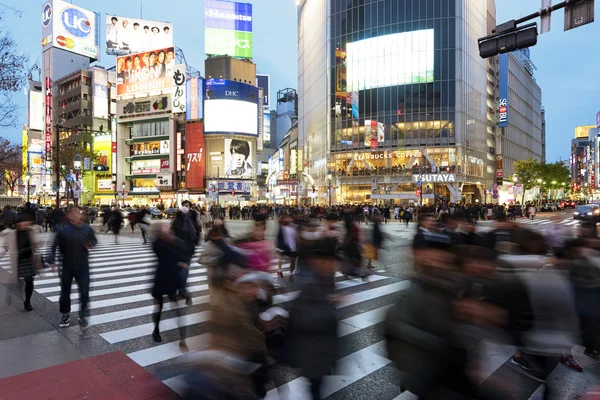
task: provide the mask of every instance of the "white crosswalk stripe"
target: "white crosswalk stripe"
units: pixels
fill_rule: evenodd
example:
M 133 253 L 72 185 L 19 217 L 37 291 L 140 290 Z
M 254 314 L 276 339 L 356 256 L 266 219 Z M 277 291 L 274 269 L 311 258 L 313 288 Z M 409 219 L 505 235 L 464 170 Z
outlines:
M 196 357 L 202 357 L 202 350 L 208 346 L 211 338 L 207 269 L 196 262 L 191 264 L 188 282 L 188 289 L 194 305 L 188 307 L 182 302 L 166 302 L 163 307 L 163 317 L 160 323 L 163 342 L 159 344 L 152 341 L 154 301 L 150 293 L 153 284 L 156 261 L 150 246 L 142 244 L 140 239 L 124 238 L 118 246 L 114 246 L 114 236 L 99 235 L 99 245 L 90 251 L 90 302 L 89 333 L 116 349 L 121 349 L 133 360 L 153 373 L 176 392 L 185 391 L 182 376 L 173 376 L 173 364 L 186 360 L 186 355 L 180 347 L 178 328 L 184 326 L 188 328 L 187 345 Z M 361 384 L 361 379 L 390 367 L 391 361 L 385 356 L 385 343 L 381 326 L 398 293 L 408 288 L 411 283 L 387 275 L 385 270 L 378 270 L 367 279 L 349 278 L 336 273 L 336 290 L 341 296 L 335 306 L 344 316 L 338 323 L 338 340 L 360 343 L 339 359 L 335 376 L 326 377 L 323 382 L 323 396 L 326 397 Z M 266 399 L 310 399 L 309 384 L 305 379 L 282 374 L 287 381 L 278 382 L 275 388 L 268 392 Z M 55 273 L 44 273 L 36 279 L 36 292 L 57 308 L 60 295 L 59 276 Z M 291 285 L 283 288 L 273 298 L 274 303 L 284 307 L 301 293 Z M 373 387 L 374 397 L 388 399 L 413 399 L 412 394 L 405 392 L 400 395 L 379 392 Z M 74 282 L 73 287 L 71 313 L 79 311 L 79 293 Z M 276 280 L 277 260 L 273 260 L 269 271 Z M 283 267 L 284 274 L 289 275 L 289 264 L 285 263 Z M 4 260 L 0 260 L 0 267 L 9 266 Z M 203 249 L 196 250 L 196 259 Z M 66 330 L 78 330 L 75 325 Z M 47 243 L 45 251 L 50 250 Z

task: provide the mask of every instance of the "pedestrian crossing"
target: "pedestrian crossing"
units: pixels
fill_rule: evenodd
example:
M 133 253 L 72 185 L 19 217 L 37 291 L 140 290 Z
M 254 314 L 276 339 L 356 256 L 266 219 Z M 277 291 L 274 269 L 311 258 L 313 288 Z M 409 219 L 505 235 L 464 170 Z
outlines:
M 176 392 L 181 393 L 185 386 L 177 364 L 185 362 L 187 354 L 179 347 L 179 326 L 187 326 L 187 345 L 192 353 L 206 348 L 210 340 L 210 310 L 206 268 L 196 262 L 191 263 L 188 289 L 194 305 L 188 307 L 183 303 L 165 303 L 160 325 L 163 343 L 156 343 L 152 340 L 154 300 L 149 293 L 153 283 L 156 260 L 150 245 L 144 245 L 139 238 L 122 238 L 117 246 L 112 235 L 98 235 L 99 244 L 90 251 L 90 300 L 89 335 L 106 343 L 110 350 L 121 350 L 142 367 L 146 368 Z M 368 379 L 372 375 L 391 373 L 391 361 L 386 357 L 383 324 L 386 313 L 402 291 L 410 286 L 409 281 L 390 276 L 383 270 L 377 270 L 368 280 L 347 278 L 340 273 L 336 274 L 336 292 L 341 296 L 336 304 L 340 317 L 338 332 L 341 352 L 335 374 L 326 378 L 323 383 L 323 396 L 331 398 L 345 398 L 346 391 L 357 391 L 367 388 L 371 398 L 382 399 L 413 399 L 412 395 L 391 384 L 394 389 L 390 391 L 390 385 L 380 387 Z M 310 398 L 308 381 L 286 371 L 276 374 L 275 384 L 266 396 L 268 400 Z M 60 289 L 57 273 L 45 272 L 36 277 L 35 291 L 58 309 Z M 282 285 L 272 300 L 283 308 L 300 294 L 293 285 Z M 79 291 L 74 284 L 72 295 L 72 313 L 79 311 Z M 273 259 L 268 272 L 276 279 L 277 260 Z M 0 267 L 9 269 L 8 259 L 1 259 Z M 194 261 L 204 250 L 200 246 L 196 251 Z M 50 235 L 44 236 L 48 243 L 43 249 L 48 252 Z M 283 264 L 284 273 L 289 273 L 289 264 Z M 72 326 L 66 331 L 76 331 L 78 327 Z M 179 321 L 177 312 L 184 314 Z
M 564 227 L 571 227 L 580 226 L 581 222 L 572 218 L 573 217 L 564 218 L 555 220 L 545 218 L 534 218 L 533 220 L 528 218 L 518 218 L 514 221 L 522 225 L 537 226 L 542 226 L 546 225 L 555 224 Z M 485 221 L 479 221 L 478 224 L 486 225 L 495 223 L 493 220 L 489 220 Z

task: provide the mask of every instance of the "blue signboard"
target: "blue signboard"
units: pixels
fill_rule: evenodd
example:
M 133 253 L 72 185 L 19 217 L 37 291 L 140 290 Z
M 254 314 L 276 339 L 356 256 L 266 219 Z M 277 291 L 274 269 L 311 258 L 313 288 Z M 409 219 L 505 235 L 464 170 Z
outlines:
M 258 88 L 254 86 L 240 82 L 221 79 L 205 79 L 205 100 L 226 99 L 244 101 L 250 102 L 258 104 L 259 102 L 259 97 Z
M 508 100 L 509 92 L 508 87 L 509 71 L 508 73 L 509 53 L 505 53 L 499 55 L 499 95 L 498 118 L 498 127 L 508 127 L 509 109 L 508 111 L 509 103 L 508 105 L 509 99 Z
M 205 27 L 227 30 L 248 32 L 252 32 L 252 4 L 214 0 L 205 0 L 204 4 L 205 10 Z

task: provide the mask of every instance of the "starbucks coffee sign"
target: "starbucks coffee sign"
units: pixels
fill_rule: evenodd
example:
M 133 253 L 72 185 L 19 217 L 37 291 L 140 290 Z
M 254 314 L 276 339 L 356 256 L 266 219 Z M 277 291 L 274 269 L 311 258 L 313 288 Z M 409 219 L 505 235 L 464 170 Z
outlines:
M 413 175 L 413 182 L 416 183 L 420 181 L 424 183 L 453 183 L 457 181 L 457 178 L 456 174 L 445 174 L 442 173 L 438 174 L 431 174 Z

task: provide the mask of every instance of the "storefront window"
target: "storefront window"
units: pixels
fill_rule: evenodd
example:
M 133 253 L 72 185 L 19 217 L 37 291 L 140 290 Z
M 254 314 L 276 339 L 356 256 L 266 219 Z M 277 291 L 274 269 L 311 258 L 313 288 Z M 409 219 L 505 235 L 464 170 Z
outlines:
M 136 175 L 137 174 L 156 174 L 160 173 L 161 165 L 161 160 L 155 159 L 156 160 L 133 161 L 132 164 L 132 174 Z
M 156 180 L 154 179 L 134 179 L 133 182 L 133 186 L 132 190 L 134 193 L 137 192 L 157 192 L 159 191 L 156 185 Z
M 162 141 L 154 141 L 150 142 L 136 143 L 132 144 L 131 149 L 131 156 L 139 155 L 170 154 L 170 147 L 169 140 L 164 140 Z

